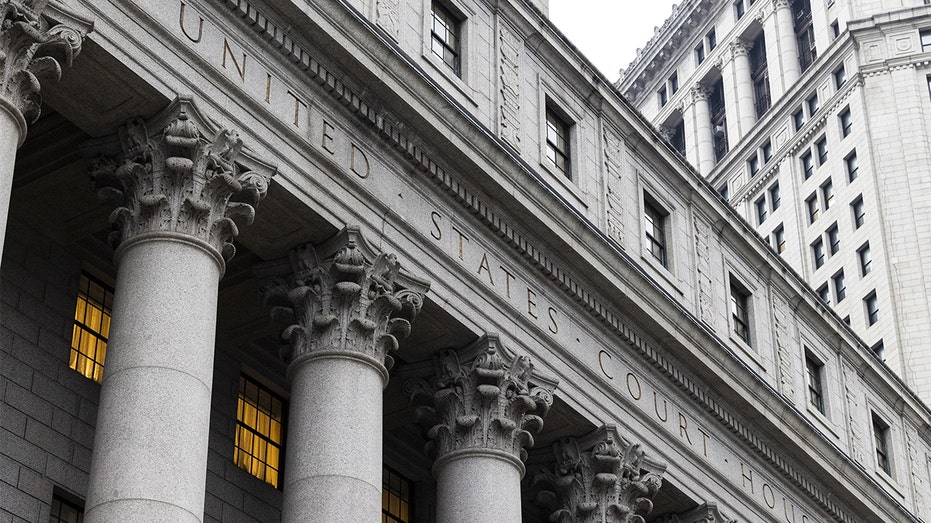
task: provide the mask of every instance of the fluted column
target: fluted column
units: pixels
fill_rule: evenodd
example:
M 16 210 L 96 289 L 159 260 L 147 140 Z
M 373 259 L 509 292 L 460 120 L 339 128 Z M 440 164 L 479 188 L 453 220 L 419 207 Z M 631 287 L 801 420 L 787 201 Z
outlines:
M 778 41 L 783 92 L 787 91 L 800 78 L 800 71 L 799 54 L 790 0 L 773 0 L 774 16 Z
M 213 129 L 188 100 L 180 100 L 150 121 L 132 120 L 119 130 L 120 156 L 97 156 L 91 163 L 99 198 L 114 207 L 110 217 L 115 229 L 109 237 L 116 250 L 117 277 L 106 366 L 102 384 L 84 521 L 95 522 L 152 521 L 197 522 L 203 520 L 218 283 L 234 250 L 232 242 L 238 231 L 232 217 L 251 224 L 255 206 L 265 195 L 270 174 L 240 169 L 242 143 L 233 131 Z
M 372 522 L 380 520 L 382 483 L 383 395 L 399 338 L 407 337 L 429 284 L 404 273 L 393 254 L 378 253 L 367 244 L 357 228 L 347 228 L 320 247 L 305 245 L 292 251 L 289 258 L 256 266 L 255 271 L 273 318 L 289 325 L 283 332 L 283 355 L 289 363 L 287 372 L 291 387 L 287 449 L 288 465 L 284 472 L 282 522 Z
M 615 426 L 606 425 L 581 438 L 567 438 L 553 444 L 554 463 L 552 467 L 535 471 L 532 484 L 539 489 L 536 498 L 537 504 L 547 513 L 548 521 L 573 521 L 591 523 L 643 523 L 653 508 L 653 498 L 662 485 L 661 475 L 666 467 L 648 459 L 639 444 L 628 443 L 619 435 Z
M 435 370 L 430 378 L 408 380 L 404 389 L 419 406 L 416 411 L 418 421 L 428 429 L 428 452 L 435 457 L 433 472 L 437 482 L 437 506 L 436 521 L 447 523 L 468 523 L 482 521 L 521 522 L 521 480 L 525 471 L 526 448 L 533 446 L 533 435 L 541 430 L 544 416 L 551 405 L 556 382 L 537 376 L 528 357 L 506 355 L 496 336 L 490 335 L 459 351 L 443 350 L 434 359 Z
M 713 130 L 711 124 L 710 106 L 709 102 L 710 90 L 701 83 L 691 88 L 689 94 L 684 99 L 681 109 L 685 125 L 687 153 L 687 159 L 703 175 L 709 174 L 716 164 L 714 153 Z
M 16 152 L 26 136 L 27 126 L 38 119 L 42 102 L 39 94 L 41 82 L 57 81 L 61 74 L 61 64 L 70 66 L 73 59 L 80 51 L 84 34 L 91 29 L 90 24 L 79 23 L 77 28 L 62 23 L 53 25 L 43 13 L 46 7 L 47 1 L 6 0 L 0 4 L 0 256 L 2 254 L 12 188 Z
M 732 143 L 736 143 L 753 129 L 757 121 L 756 108 L 749 53 L 753 45 L 740 40 L 730 43 L 730 51 L 733 58 L 733 78 L 736 94 L 736 106 L 739 122 L 737 135 L 731 135 L 734 139 Z

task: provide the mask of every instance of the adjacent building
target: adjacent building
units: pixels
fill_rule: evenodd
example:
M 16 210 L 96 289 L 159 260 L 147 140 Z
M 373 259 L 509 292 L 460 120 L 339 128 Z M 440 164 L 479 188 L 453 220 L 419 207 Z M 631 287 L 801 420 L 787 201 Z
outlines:
M 842 1 L 786 0 L 682 1 L 618 81 L 619 88 L 668 140 L 799 274 L 819 294 L 825 311 L 837 314 L 927 402 L 931 399 L 931 256 L 931 150 L 928 139 L 931 123 L 931 5 L 924 0 Z
M 548 22 L 545 1 L 426 0 L 6 1 L 0 4 L 0 207 L 5 229 L 0 267 L 0 521 L 163 521 L 479 522 L 591 521 L 621 523 L 777 522 L 802 523 L 916 522 L 931 519 L 931 411 L 854 331 L 862 318 L 845 323 L 756 229 L 719 197 L 718 188 L 696 173 L 635 108 Z M 818 92 L 823 105 L 803 114 L 815 144 L 826 132 L 829 162 L 836 161 L 835 123 L 817 123 L 834 94 Z M 818 225 L 839 222 L 841 249 L 857 241 L 839 212 L 845 193 L 838 178 L 833 205 L 819 214 Z M 773 135 L 771 157 L 759 159 L 761 171 L 788 164 L 786 144 Z M 877 329 L 889 325 L 888 291 L 876 285 Z M 850 143 L 866 130 L 860 104 L 851 103 Z M 721 45 L 701 27 L 708 61 Z M 867 217 L 875 213 L 877 191 L 862 193 Z M 696 89 L 691 119 L 712 92 Z M 725 111 L 720 126 L 751 129 Z M 885 275 L 891 262 L 876 262 L 869 278 Z M 811 174 L 822 198 L 826 169 Z M 689 119 L 682 142 L 696 155 Z M 720 149 L 713 128 L 701 151 Z M 861 82 L 848 62 L 845 89 Z M 727 81 L 717 89 L 726 106 L 733 94 Z M 870 153 L 859 149 L 863 185 Z M 881 254 L 883 239 L 861 237 Z M 667 84 L 667 104 L 683 91 Z M 783 201 L 795 190 L 786 174 Z

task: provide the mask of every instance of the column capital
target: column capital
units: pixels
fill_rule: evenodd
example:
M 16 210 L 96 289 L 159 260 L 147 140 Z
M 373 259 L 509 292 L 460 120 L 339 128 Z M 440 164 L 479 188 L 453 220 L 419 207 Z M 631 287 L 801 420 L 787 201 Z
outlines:
M 671 142 L 672 138 L 674 134 L 674 130 L 668 126 L 662 125 L 656 126 L 656 128 L 661 137 L 667 142 Z
M 459 350 L 443 350 L 434 356 L 431 376 L 408 379 L 404 385 L 404 391 L 418 406 L 415 411 L 418 422 L 426 428 L 430 441 L 427 446 L 427 453 L 436 457 L 438 466 L 444 459 L 459 452 L 478 451 L 501 453 L 518 467 L 523 475 L 523 462 L 527 456 L 526 448 L 533 447 L 533 436 L 542 429 L 544 417 L 552 403 L 557 381 L 537 374 L 529 357 L 508 353 L 496 335 L 488 334 L 469 346 Z M 405 372 L 409 375 L 422 375 L 431 369 L 422 365 L 413 365 Z
M 752 51 L 753 44 L 744 40 L 740 39 L 736 39 L 730 43 L 729 46 L 730 55 L 735 58 L 739 56 L 749 56 L 751 49 Z
M 711 89 L 707 86 L 701 83 L 697 83 L 689 89 L 687 93 L 683 97 L 679 108 L 682 113 L 697 102 L 702 101 L 706 102 L 710 99 L 711 93 Z
M 782 9 L 791 9 L 792 4 L 791 0 L 772 0 L 773 11 L 776 11 Z
M 221 268 L 236 253 L 232 243 L 239 231 L 232 218 L 237 218 L 248 224 L 252 223 L 257 205 L 265 196 L 275 168 L 247 155 L 243 149 L 243 142 L 235 131 L 217 128 L 201 115 L 189 98 L 179 98 L 160 114 L 147 122 L 139 118 L 131 120 L 118 130 L 119 152 L 111 156 L 113 137 L 94 142 L 85 147 L 91 176 L 95 182 L 99 200 L 114 207 L 109 219 L 114 228 L 109 240 L 117 252 L 133 240 L 158 236 L 183 238 L 203 245 L 213 254 Z
M 282 334 L 283 347 L 281 355 L 289 364 L 288 372 L 291 376 L 297 366 L 314 358 L 338 356 L 359 357 L 376 367 L 387 384 L 387 371 L 393 366 L 394 360 L 391 354 L 398 349 L 398 339 L 408 336 L 413 321 L 422 306 L 429 283 L 410 275 L 402 269 L 395 255 L 378 252 L 367 243 L 357 226 L 349 226 L 319 246 L 306 244 L 292 250 L 287 258 L 257 265 L 254 271 L 260 282 L 260 290 L 273 318 L 287 325 Z
M 715 502 L 708 502 L 684 513 L 668 515 L 661 520 L 661 523 L 736 523 L 739 521 L 735 518 L 730 518 L 722 513 Z
M 549 521 L 565 520 L 605 523 L 642 523 L 653 508 L 652 498 L 662 485 L 661 475 L 666 467 L 647 458 L 640 445 L 627 442 L 619 434 L 614 425 L 606 425 L 581 438 L 567 438 L 553 444 L 555 462 L 552 469 L 541 469 L 534 474 L 533 485 L 541 489 L 537 496 L 537 503 L 549 512 Z
M 75 16 L 67 16 L 68 20 L 64 23 L 56 23 L 44 14 L 49 0 L 5 0 L 0 7 L 0 97 L 17 111 L 22 119 L 21 125 L 34 122 L 39 116 L 42 102 L 40 94 L 41 82 L 47 80 L 56 81 L 60 78 L 62 65 L 70 66 L 74 57 L 80 53 L 84 36 L 92 30 L 92 23 Z

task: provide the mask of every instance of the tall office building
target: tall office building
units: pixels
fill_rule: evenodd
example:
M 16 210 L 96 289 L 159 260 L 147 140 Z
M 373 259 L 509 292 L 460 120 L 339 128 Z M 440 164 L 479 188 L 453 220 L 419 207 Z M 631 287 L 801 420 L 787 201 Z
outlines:
M 202 522 L 441 523 L 573 521 L 608 523 L 806 523 L 917 522 L 931 518 L 931 412 L 762 240 L 548 21 L 543 0 L 70 0 L 63 2 L 4 0 L 0 4 L 0 396 L 0 522 Z M 877 288 L 879 321 L 888 313 Z
M 931 8 L 927 0 L 758 0 L 710 1 L 688 0 L 680 3 L 623 74 L 617 86 L 666 138 L 818 293 L 826 311 L 833 311 L 853 328 L 926 402 L 931 401 L 931 76 Z

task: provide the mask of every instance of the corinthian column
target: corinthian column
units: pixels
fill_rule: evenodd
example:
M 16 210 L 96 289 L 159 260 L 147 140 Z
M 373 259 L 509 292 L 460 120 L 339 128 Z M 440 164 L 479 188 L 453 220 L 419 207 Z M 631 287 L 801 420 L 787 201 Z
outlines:
M 556 382 L 537 376 L 528 356 L 506 356 L 496 336 L 487 336 L 461 351 L 443 350 L 434 359 L 434 373 L 429 379 L 412 379 L 405 383 L 405 390 L 420 406 L 416 411 L 419 422 L 428 428 L 428 452 L 436 457 L 433 472 L 437 482 L 437 506 L 436 521 L 447 523 L 467 523 L 483 521 L 521 522 L 521 480 L 525 471 L 526 448 L 533 447 L 533 435 L 542 430 L 543 418 L 551 404 Z
M 26 136 L 27 126 L 39 118 L 41 104 L 40 89 L 41 81 L 57 81 L 61 74 L 61 63 L 70 66 L 73 59 L 80 51 L 84 34 L 91 29 L 90 23 L 77 23 L 72 25 L 54 24 L 43 14 L 48 0 L 3 0 L 0 4 L 0 255 L 2 253 L 11 194 L 16 152 Z
M 733 74 L 732 79 L 734 83 L 736 94 L 736 106 L 738 114 L 739 131 L 736 135 L 735 143 L 749 133 L 753 128 L 757 120 L 753 81 L 751 75 L 750 52 L 752 45 L 740 40 L 730 43 L 730 50 L 733 57 Z
M 242 143 L 233 131 L 212 129 L 188 100 L 180 100 L 150 122 L 132 120 L 118 132 L 122 153 L 118 159 L 98 157 L 91 163 L 99 198 L 115 207 L 110 217 L 115 229 L 109 239 L 116 248 L 117 282 L 112 313 L 108 355 L 101 391 L 90 476 L 85 521 L 153 521 L 198 522 L 203 519 L 218 282 L 233 251 L 232 242 L 238 231 L 232 217 L 251 223 L 256 205 L 265 196 L 270 171 L 260 174 L 240 168 Z
M 289 258 L 256 266 L 265 300 L 275 318 L 289 324 L 282 336 L 287 343 L 283 355 L 289 362 L 287 373 L 291 386 L 287 450 L 288 466 L 285 470 L 282 522 L 374 522 L 381 518 L 383 410 L 383 392 L 399 339 L 409 335 L 411 323 L 421 307 L 429 284 L 404 273 L 393 254 L 378 253 L 368 246 L 357 228 L 348 228 L 320 247 L 306 245 L 292 251 Z
M 567 438 L 553 445 L 555 463 L 552 469 L 544 469 L 534 475 L 533 485 L 542 489 L 537 494 L 537 502 L 548 514 L 548 521 L 574 521 L 590 523 L 643 523 L 653 507 L 652 499 L 662 484 L 661 475 L 665 470 L 665 465 L 656 464 L 647 459 L 639 444 L 630 444 L 622 439 L 613 424 L 597 429 L 582 438 Z
M 782 92 L 788 91 L 800 77 L 800 70 L 798 43 L 796 37 L 791 4 L 790 0 L 773 0 L 774 13 L 776 30 L 778 34 L 778 42 L 780 57 Z
M 716 163 L 714 152 L 713 131 L 711 123 L 711 119 L 709 98 L 711 93 L 707 87 L 701 84 L 696 84 L 684 98 L 680 109 L 683 116 L 687 138 L 687 159 L 703 175 L 708 175 L 714 167 Z

